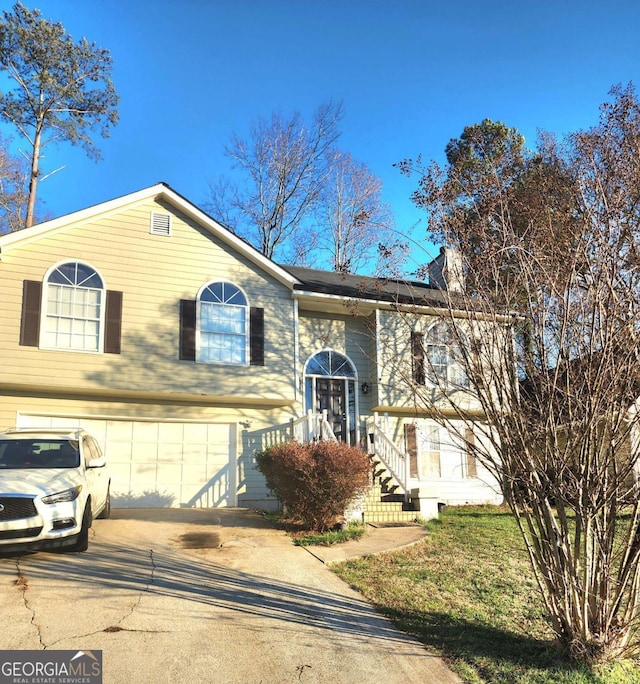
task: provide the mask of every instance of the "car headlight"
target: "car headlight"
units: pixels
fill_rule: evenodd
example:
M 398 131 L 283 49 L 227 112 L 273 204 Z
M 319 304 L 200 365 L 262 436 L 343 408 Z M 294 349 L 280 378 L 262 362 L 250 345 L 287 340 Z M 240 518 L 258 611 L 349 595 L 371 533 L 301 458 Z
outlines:
M 71 501 L 75 500 L 79 495 L 82 489 L 82 485 L 78 485 L 78 486 L 53 494 L 42 497 L 42 502 L 46 504 L 52 504 Z

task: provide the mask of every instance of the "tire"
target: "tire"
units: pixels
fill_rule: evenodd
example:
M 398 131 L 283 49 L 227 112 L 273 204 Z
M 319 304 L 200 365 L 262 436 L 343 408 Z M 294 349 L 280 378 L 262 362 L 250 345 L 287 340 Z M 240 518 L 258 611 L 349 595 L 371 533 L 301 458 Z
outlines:
M 83 552 L 88 549 L 89 537 L 89 530 L 91 526 L 91 506 L 90 501 L 88 501 L 84 511 L 81 529 L 77 536 L 76 541 L 73 545 L 69 547 L 69 550 L 73 552 Z
M 104 507 L 97 517 L 97 519 L 106 519 L 110 518 L 111 510 L 110 489 L 110 485 L 107 491 L 105 503 Z

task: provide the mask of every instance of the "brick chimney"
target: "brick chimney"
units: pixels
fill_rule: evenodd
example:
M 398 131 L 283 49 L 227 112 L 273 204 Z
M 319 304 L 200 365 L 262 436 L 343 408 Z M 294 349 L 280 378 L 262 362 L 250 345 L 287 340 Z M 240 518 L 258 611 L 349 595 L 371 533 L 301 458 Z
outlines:
M 464 276 L 462 262 L 462 255 L 458 251 L 448 247 L 441 247 L 439 255 L 433 261 L 428 264 L 429 285 L 451 292 L 464 292 Z

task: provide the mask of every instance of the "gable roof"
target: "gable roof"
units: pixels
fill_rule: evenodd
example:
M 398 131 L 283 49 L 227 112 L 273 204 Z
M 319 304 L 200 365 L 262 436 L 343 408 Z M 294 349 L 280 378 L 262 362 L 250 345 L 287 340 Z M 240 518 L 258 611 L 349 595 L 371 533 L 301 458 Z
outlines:
M 326 296 L 333 299 L 350 299 L 430 307 L 441 307 L 445 302 L 445 295 L 440 289 L 423 282 L 342 273 L 289 265 L 278 264 L 265 256 L 246 241 L 163 182 L 27 228 L 0 236 L 0 257 L 12 249 L 40 238 L 63 232 L 96 219 L 123 211 L 150 200 L 162 200 L 192 219 L 210 233 L 230 246 L 299 295 Z
M 445 295 L 441 289 L 422 282 L 331 272 L 303 267 L 281 265 L 298 281 L 294 286 L 294 291 L 333 295 L 353 299 L 359 299 L 420 306 L 435 306 L 440 307 L 446 302 Z
M 181 195 L 164 182 L 146 188 L 30 227 L 0 236 L 0 262 L 3 254 L 18 246 L 34 241 L 41 237 L 63 232 L 103 216 L 120 212 L 133 206 L 151 200 L 162 200 L 195 221 L 203 228 L 230 246 L 284 284 L 293 287 L 296 283 L 295 276 L 281 267 Z

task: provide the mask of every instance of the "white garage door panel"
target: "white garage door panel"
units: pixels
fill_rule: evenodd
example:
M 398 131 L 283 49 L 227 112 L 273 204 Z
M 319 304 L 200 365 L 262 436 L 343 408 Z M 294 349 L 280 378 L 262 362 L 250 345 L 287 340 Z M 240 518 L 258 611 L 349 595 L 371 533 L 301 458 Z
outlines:
M 203 507 L 236 505 L 235 448 L 236 425 L 229 423 L 183 423 L 84 418 L 19 414 L 19 427 L 82 427 L 95 436 L 103 448 L 109 462 L 112 480 L 113 507 L 160 507 L 164 506 Z

